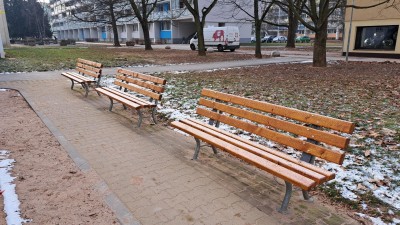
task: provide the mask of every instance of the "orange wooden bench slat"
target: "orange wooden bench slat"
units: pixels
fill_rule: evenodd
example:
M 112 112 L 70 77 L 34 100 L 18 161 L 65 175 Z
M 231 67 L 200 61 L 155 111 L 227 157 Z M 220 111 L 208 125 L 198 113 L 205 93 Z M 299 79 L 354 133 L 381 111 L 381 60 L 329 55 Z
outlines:
M 171 123 L 172 126 L 181 130 L 199 139 L 231 154 L 251 164 L 276 176 L 288 181 L 304 190 L 309 190 L 313 187 L 316 186 L 316 182 L 284 167 L 253 154 L 236 146 L 229 143 L 223 141 L 213 136 L 201 131 L 197 130 L 190 126 L 180 122 L 175 121 Z
M 75 72 L 68 72 L 66 73 L 72 76 L 77 78 L 78 79 L 82 80 L 82 82 L 88 82 L 86 83 L 96 82 L 96 81 L 88 77 L 86 77 L 82 75 Z
M 310 170 L 314 171 L 327 177 L 329 181 L 330 180 L 335 178 L 335 173 L 326 170 L 312 164 L 296 159 L 293 157 L 287 154 L 270 148 L 252 141 L 246 139 L 239 136 L 207 124 L 194 119 L 187 119 L 181 122 L 188 121 L 193 122 L 219 133 L 247 144 L 255 147 L 267 153 L 275 155 L 280 158 L 282 158 L 293 163 L 295 163 Z
M 99 63 L 92 61 L 80 58 L 78 58 L 77 61 L 78 62 L 93 66 L 94 67 L 98 68 L 102 68 L 102 64 L 100 63 Z
M 91 77 L 98 78 L 100 75 L 96 73 L 82 68 L 76 67 L 75 69 L 80 72 L 86 75 L 93 76 Z
M 100 73 L 101 72 L 101 68 L 98 68 L 88 65 L 78 62 L 76 65 L 77 67 L 85 69 L 96 73 Z
M 138 104 L 128 100 L 122 97 L 110 92 L 105 90 L 102 88 L 96 88 L 95 90 L 107 96 L 108 96 L 117 101 L 132 108 L 133 108 L 137 109 L 142 107 L 142 106 Z
M 290 122 L 278 119 L 258 113 L 238 108 L 224 104 L 202 98 L 199 99 L 199 104 L 207 107 L 215 109 L 237 116 L 262 124 L 269 126 L 308 138 L 344 149 L 347 148 L 350 139 L 337 135 L 323 131 L 304 126 Z
M 68 78 L 72 79 L 77 82 L 79 83 L 83 83 L 87 81 L 83 80 L 82 79 L 75 76 L 71 74 L 67 73 L 62 73 L 62 75 Z
M 242 142 L 237 139 L 232 138 L 221 133 L 208 128 L 202 124 L 197 123 L 187 120 L 182 120 L 180 122 L 188 125 L 198 130 L 206 133 L 224 141 L 231 144 L 243 149 L 254 154 L 288 169 L 304 176 L 315 181 L 318 185 L 328 180 L 328 178 L 322 174 L 318 173 L 314 171 L 304 167 L 296 163 L 277 156 L 273 154 L 269 154 L 266 152 L 253 146 L 246 143 Z
M 116 78 L 124 81 L 138 85 L 155 91 L 160 92 L 164 92 L 164 87 L 155 85 L 153 84 L 148 83 L 135 79 L 131 77 L 129 77 L 122 75 L 117 75 Z
M 273 141 L 292 147 L 296 149 L 318 157 L 338 164 L 342 164 L 344 159 L 344 151 L 339 151 L 330 150 L 314 144 L 286 135 L 261 127 L 256 126 L 258 125 L 248 123 L 243 121 L 220 114 L 213 112 L 207 110 L 202 108 L 197 108 L 197 114 L 205 116 L 214 120 L 216 120 L 247 131 L 251 133 L 259 135 Z
M 115 79 L 114 84 L 135 92 L 145 95 L 146 95 L 154 99 L 159 100 L 161 99 L 162 95 L 149 91 L 142 89 L 137 86 L 135 86 L 125 83 L 124 83 L 120 81 L 116 80 Z
M 143 106 L 144 107 L 155 107 L 155 104 L 136 97 L 129 94 L 120 90 L 114 88 L 104 87 L 103 88 L 103 89 L 117 95 L 132 101 L 137 103 L 138 104 Z
M 141 79 L 153 82 L 159 84 L 164 85 L 166 84 L 166 80 L 164 79 L 152 76 L 143 74 L 136 72 L 124 69 L 118 69 L 117 73 L 120 73 L 128 75 L 133 77 L 137 77 Z
M 264 102 L 259 101 L 246 98 L 229 94 L 223 93 L 208 89 L 203 89 L 201 93 L 204 96 L 208 97 L 213 98 L 227 102 L 231 102 L 235 104 L 246 106 L 246 107 L 266 112 L 296 120 L 311 124 L 336 130 L 341 132 L 350 133 L 354 131 L 355 124 L 351 122 L 320 115 L 317 114 L 299 110 Z

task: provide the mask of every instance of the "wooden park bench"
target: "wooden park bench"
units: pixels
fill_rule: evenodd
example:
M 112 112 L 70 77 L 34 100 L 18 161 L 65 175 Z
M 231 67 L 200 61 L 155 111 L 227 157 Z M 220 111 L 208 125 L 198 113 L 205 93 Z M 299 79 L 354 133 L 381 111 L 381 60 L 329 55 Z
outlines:
M 217 153 L 216 148 L 223 150 L 267 172 L 284 180 L 286 185 L 286 193 L 279 211 L 286 212 L 292 192 L 292 184 L 301 188 L 305 199 L 309 201 L 308 191 L 316 186 L 335 178 L 334 173 L 313 165 L 316 157 L 342 165 L 345 154 L 343 150 L 347 148 L 349 143 L 349 138 L 339 135 L 343 133 L 351 134 L 354 129 L 354 123 L 295 109 L 215 91 L 203 88 L 199 102 L 202 107 L 197 108 L 197 114 L 210 118 L 208 124 L 192 119 L 187 119 L 171 122 L 172 127 L 179 129 L 193 136 L 197 142 L 193 159 L 197 159 L 200 148 L 200 140 L 211 145 L 215 154 Z M 297 159 L 287 154 L 243 138 L 218 128 L 220 123 L 224 123 L 233 127 L 246 131 L 282 145 L 298 150 L 302 152 L 301 158 Z
M 89 96 L 88 95 L 89 89 L 95 83 L 95 87 L 99 87 L 100 83 L 101 76 L 102 70 L 102 64 L 100 63 L 95 62 L 79 58 L 77 60 L 76 69 L 75 67 L 76 72 L 66 72 L 62 73 L 62 75 L 70 79 L 72 83 L 71 87 L 71 91 L 73 88 L 75 83 L 79 83 L 84 88 L 85 92 L 85 97 Z
M 118 69 L 116 77 L 114 84 L 119 88 L 104 87 L 100 87 L 96 88 L 97 92 L 107 96 L 110 100 L 110 104 L 109 108 L 110 112 L 113 108 L 114 100 L 118 102 L 123 104 L 124 108 L 128 107 L 134 109 L 138 112 L 139 118 L 138 123 L 138 127 L 140 127 L 142 122 L 143 116 L 141 109 L 146 108 L 150 108 L 152 117 L 154 123 L 157 123 L 155 114 L 156 112 L 158 101 L 160 101 L 165 88 L 166 80 L 164 79 L 131 71 L 123 69 Z M 150 98 L 148 101 L 142 98 L 140 98 L 134 95 L 136 93 Z M 126 92 L 128 91 L 132 93 Z

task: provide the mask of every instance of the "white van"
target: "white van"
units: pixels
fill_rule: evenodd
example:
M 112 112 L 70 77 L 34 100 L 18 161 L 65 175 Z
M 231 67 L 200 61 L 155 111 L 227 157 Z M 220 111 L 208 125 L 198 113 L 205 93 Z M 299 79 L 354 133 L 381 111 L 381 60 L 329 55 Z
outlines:
M 209 27 L 203 29 L 204 37 L 205 47 L 215 47 L 221 52 L 228 49 L 233 52 L 240 47 L 240 37 L 239 28 L 234 26 L 228 26 L 226 27 Z M 198 47 L 198 41 L 196 33 L 190 41 L 190 48 L 195 51 Z

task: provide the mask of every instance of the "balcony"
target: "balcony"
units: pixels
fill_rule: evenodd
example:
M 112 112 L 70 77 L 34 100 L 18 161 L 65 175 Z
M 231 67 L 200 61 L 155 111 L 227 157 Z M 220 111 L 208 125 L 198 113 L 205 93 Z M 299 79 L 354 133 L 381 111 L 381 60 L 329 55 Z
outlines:
M 187 18 L 192 16 L 190 12 L 188 10 L 184 9 L 175 9 L 173 10 L 165 11 L 153 12 L 150 16 L 149 20 L 152 21 L 173 20 L 174 19 Z

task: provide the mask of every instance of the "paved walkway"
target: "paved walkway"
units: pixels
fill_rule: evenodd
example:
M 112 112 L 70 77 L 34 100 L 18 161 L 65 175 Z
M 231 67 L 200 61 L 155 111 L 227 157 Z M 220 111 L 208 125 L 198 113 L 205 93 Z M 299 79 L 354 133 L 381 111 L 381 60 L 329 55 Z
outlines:
M 295 192 L 290 205 L 290 212 L 287 216 L 276 212 L 283 197 L 284 187 L 282 180 L 275 180 L 273 177 L 224 154 L 216 158 L 209 147 L 202 149 L 199 161 L 191 161 L 195 140 L 160 125 L 150 125 L 149 119 L 145 120 L 141 129 L 135 127 L 137 117 L 124 109 L 118 105 L 112 113 L 107 110 L 109 102 L 106 98 L 97 96 L 93 91 L 85 99 L 82 89 L 70 90 L 70 81 L 59 75 L 59 72 L 38 73 L 7 75 L 0 75 L 0 88 L 13 88 L 19 90 L 42 119 L 81 169 L 85 171 L 94 170 L 105 181 L 96 188 L 104 194 L 105 200 L 116 213 L 122 224 L 169 224 L 173 225 L 188 224 L 305 224 L 356 224 L 356 222 L 346 215 L 338 215 L 335 209 L 318 201 L 311 203 L 301 200 L 299 189 Z

